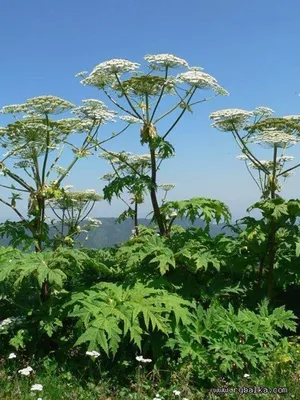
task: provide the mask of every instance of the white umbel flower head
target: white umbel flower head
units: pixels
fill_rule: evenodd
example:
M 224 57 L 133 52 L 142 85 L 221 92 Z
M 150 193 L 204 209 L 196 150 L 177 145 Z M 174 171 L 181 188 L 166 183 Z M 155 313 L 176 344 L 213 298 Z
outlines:
M 140 64 L 124 59 L 113 59 L 106 61 L 99 64 L 95 67 L 92 73 L 94 72 L 98 72 L 100 71 L 109 74 L 120 74 L 134 71 L 140 67 Z
M 43 114 L 59 114 L 64 112 L 73 108 L 74 106 L 73 104 L 56 96 L 40 96 L 26 100 L 26 105 L 28 108 L 27 112 L 31 111 L 32 113 Z
M 13 359 L 17 357 L 15 353 L 10 353 L 8 357 L 8 359 Z
M 246 378 L 250 378 L 250 375 L 246 373 L 245 373 L 243 377 Z
M 173 390 L 173 394 L 176 396 L 180 396 L 181 392 L 182 391 L 177 390 Z
M 26 376 L 30 375 L 31 372 L 33 372 L 33 369 L 29 366 L 25 368 L 18 371 L 18 373 L 20 373 L 22 375 Z
M 144 357 L 142 356 L 137 356 L 136 359 L 138 362 L 147 363 L 149 363 L 153 361 L 150 359 L 144 359 Z
M 258 133 L 253 137 L 251 141 L 254 143 L 264 145 L 268 147 L 272 147 L 276 145 L 277 147 L 282 148 L 290 147 L 292 145 L 296 144 L 297 141 L 300 141 L 294 135 L 287 133 L 281 130 L 279 130 L 275 128 L 265 128 L 264 130 Z
M 175 188 L 175 185 L 174 184 L 170 184 L 167 183 L 159 185 L 159 188 L 167 192 L 168 191 L 173 190 L 171 189 Z
M 127 115 L 129 116 L 121 116 L 119 117 L 121 120 L 130 124 L 138 123 L 142 123 L 144 122 L 140 119 L 133 116 Z
M 81 101 L 85 104 L 76 108 L 72 111 L 72 113 L 83 119 L 90 119 L 98 122 L 115 121 L 114 117 L 116 116 L 116 112 L 108 109 L 108 108 L 102 101 L 94 99 L 88 99 Z
M 284 116 L 283 118 L 288 120 L 292 120 L 294 122 L 300 122 L 300 115 L 287 115 L 289 116 Z
M 94 358 L 98 358 L 100 355 L 101 354 L 96 351 L 88 351 L 87 350 L 86 355 L 88 355 Z
M 178 57 L 171 54 L 161 53 L 163 54 L 147 55 L 143 58 L 152 66 L 160 68 L 164 68 L 168 67 L 171 68 L 188 67 L 188 62 L 183 59 Z
M 274 112 L 275 111 L 270 108 L 262 106 L 260 107 L 258 107 L 253 110 L 253 114 L 256 116 L 261 117 L 269 117 L 273 115 Z
M 210 114 L 210 119 L 214 120 L 212 126 L 217 128 L 218 130 L 226 132 L 230 131 L 242 129 L 248 122 L 251 117 L 253 116 L 253 112 L 248 111 L 240 109 L 224 109 L 222 110 L 216 111 Z
M 33 386 L 32 384 L 31 391 L 43 391 L 43 385 L 39 384 L 34 384 Z
M 185 83 L 191 86 L 192 87 L 200 89 L 211 89 L 222 95 L 228 95 L 228 92 L 220 86 L 219 85 L 216 79 L 210 75 L 199 70 L 198 70 L 193 69 L 186 72 L 179 74 L 176 79 L 178 83 Z

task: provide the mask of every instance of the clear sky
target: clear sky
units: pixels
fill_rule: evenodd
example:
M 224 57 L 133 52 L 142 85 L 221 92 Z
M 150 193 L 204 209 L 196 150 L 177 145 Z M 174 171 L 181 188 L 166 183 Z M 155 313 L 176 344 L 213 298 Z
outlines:
M 213 111 L 223 108 L 235 108 L 252 109 L 258 106 L 267 106 L 273 108 L 277 115 L 300 114 L 300 56 L 299 47 L 300 27 L 299 23 L 300 5 L 299 0 L 153 0 L 149 1 L 137 0 L 72 0 L 2 0 L 0 12 L 1 62 L 0 87 L 0 106 L 19 103 L 31 97 L 48 94 L 56 95 L 77 104 L 84 98 L 102 98 L 97 90 L 82 86 L 73 75 L 82 70 L 90 70 L 97 64 L 112 58 L 124 58 L 141 63 L 144 54 L 170 53 L 186 59 L 190 65 L 198 65 L 215 77 L 230 93 L 230 97 L 220 97 L 194 109 L 194 113 L 186 115 L 170 138 L 176 148 L 176 158 L 166 162 L 159 181 L 177 184 L 170 198 L 184 199 L 197 196 L 217 198 L 227 203 L 235 217 L 240 217 L 246 208 L 258 198 L 258 194 L 242 163 L 235 158 L 239 151 L 231 136 L 211 128 L 208 116 Z M 100 192 L 104 185 L 98 178 L 111 169 L 96 157 L 92 160 L 82 161 L 65 183 L 74 185 L 76 190 L 94 188 Z M 118 148 L 113 149 L 144 153 L 138 146 L 138 131 L 133 131 L 118 142 Z M 115 216 L 124 209 L 122 203 L 114 202 L 111 207 L 102 202 L 94 211 L 93 216 Z M 287 184 L 283 193 L 287 197 L 300 197 L 299 172 Z M 0 220 L 13 215 L 0 204 Z M 290 150 L 288 154 L 300 157 L 299 146 Z M 268 159 L 268 153 L 260 151 L 263 159 Z

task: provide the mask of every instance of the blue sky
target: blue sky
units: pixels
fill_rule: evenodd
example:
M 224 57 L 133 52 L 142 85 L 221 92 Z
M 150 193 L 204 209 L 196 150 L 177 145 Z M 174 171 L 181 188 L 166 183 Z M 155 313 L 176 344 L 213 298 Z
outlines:
M 97 90 L 82 86 L 73 75 L 82 70 L 90 70 L 97 64 L 112 58 L 124 58 L 141 63 L 144 54 L 170 53 L 186 59 L 190 65 L 198 65 L 215 77 L 230 93 L 230 97 L 220 97 L 194 109 L 194 114 L 187 114 L 170 137 L 177 150 L 176 157 L 165 164 L 160 176 L 160 183 L 169 182 L 177 185 L 170 198 L 184 199 L 197 196 L 217 198 L 227 203 L 235 217 L 242 216 L 246 208 L 258 198 L 258 194 L 242 163 L 234 158 L 240 153 L 230 135 L 211 129 L 208 116 L 211 112 L 223 108 L 238 108 L 251 109 L 263 105 L 273 108 L 277 115 L 300 114 L 300 82 L 299 27 L 300 3 L 296 0 L 283 1 L 277 0 L 212 0 L 208 1 L 192 0 L 111 1 L 89 0 L 81 1 L 41 0 L 2 0 L 0 16 L 1 59 L 0 85 L 1 89 L 0 106 L 22 102 L 28 98 L 40 95 L 50 94 L 59 96 L 77 104 L 84 98 L 103 98 Z M 110 169 L 96 157 L 92 160 L 83 160 L 65 182 L 73 184 L 76 190 L 94 188 L 100 192 L 104 185 L 98 178 Z M 124 150 L 141 153 L 145 152 L 139 147 L 138 131 L 133 128 L 132 132 L 112 146 L 112 150 Z M 111 207 L 103 202 L 94 209 L 93 216 L 115 216 L 124 209 L 121 202 L 113 202 Z M 287 197 L 299 197 L 299 172 L 286 184 L 283 194 Z M 0 219 L 13 215 L 0 205 Z M 295 147 L 286 153 L 300 157 L 299 147 Z M 260 150 L 263 159 L 268 159 L 268 152 Z M 144 208 L 145 213 L 150 208 L 147 204 Z

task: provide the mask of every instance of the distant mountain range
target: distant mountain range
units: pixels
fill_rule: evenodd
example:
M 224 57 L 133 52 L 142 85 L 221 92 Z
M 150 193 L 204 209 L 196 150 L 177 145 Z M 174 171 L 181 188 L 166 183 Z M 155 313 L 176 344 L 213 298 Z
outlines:
M 84 241 L 86 234 L 82 233 L 77 239 L 78 242 L 84 243 L 84 247 L 91 248 L 97 248 L 112 247 L 118 244 L 120 244 L 126 241 L 132 236 L 133 222 L 130 218 L 120 223 L 117 223 L 116 218 L 110 217 L 104 217 L 102 218 L 95 218 L 100 220 L 102 224 L 98 227 L 91 230 L 88 235 L 88 239 Z M 227 235 L 233 235 L 230 229 L 225 227 L 224 223 L 219 224 L 214 224 L 210 225 L 210 232 L 213 237 L 221 233 L 225 233 Z M 176 219 L 174 223 L 186 229 L 187 228 L 192 226 L 205 228 L 205 223 L 201 220 L 196 220 L 193 225 L 186 219 Z M 151 220 L 144 218 L 138 220 L 140 225 L 149 226 Z M 5 238 L 0 239 L 0 246 L 9 246 L 9 239 Z M 50 229 L 50 236 L 54 235 L 54 228 Z
M 116 223 L 116 218 L 109 218 L 98 218 L 102 223 L 102 225 L 92 230 L 89 234 L 88 239 L 85 243 L 85 247 L 92 248 L 112 247 L 128 240 L 132 235 L 132 230 L 134 227 L 133 220 L 128 219 L 120 223 Z M 210 227 L 210 232 L 213 237 L 221 233 L 225 233 L 227 235 L 233 235 L 230 229 L 225 227 L 226 224 L 223 223 L 219 224 L 212 224 Z M 201 220 L 196 220 L 193 225 L 186 219 L 176 219 L 174 223 L 186 229 L 192 226 L 205 228 L 205 223 Z M 149 226 L 150 222 L 149 219 L 142 218 L 138 220 L 140 225 Z M 78 240 L 81 242 L 85 235 L 81 235 Z

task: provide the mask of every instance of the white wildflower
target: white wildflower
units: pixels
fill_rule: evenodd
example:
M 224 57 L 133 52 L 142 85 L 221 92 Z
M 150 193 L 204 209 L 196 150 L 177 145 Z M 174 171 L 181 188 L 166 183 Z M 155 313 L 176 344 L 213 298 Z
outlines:
M 289 116 L 284 116 L 283 118 L 288 120 L 292 120 L 294 122 L 300 122 L 300 115 L 287 115 Z
M 142 123 L 144 122 L 140 119 L 133 116 L 127 115 L 129 116 L 120 116 L 119 118 L 124 121 L 130 124 L 138 123 Z
M 173 390 L 173 394 L 176 396 L 180 396 L 181 392 L 182 391 L 177 390 Z
M 30 375 L 31 372 L 33 372 L 33 369 L 29 366 L 25 368 L 18 371 L 18 373 L 20 373 L 22 375 L 26 376 Z
M 33 386 L 32 384 L 31 391 L 43 391 L 43 385 L 39 384 L 34 384 Z
M 180 67 L 188 67 L 188 62 L 183 59 L 170 54 L 156 54 L 152 55 L 147 55 L 143 58 L 150 63 L 150 66 L 161 67 L 177 68 Z
M 100 220 L 89 217 L 88 220 L 88 225 L 91 227 L 98 227 L 103 224 L 102 223 Z
M 222 110 L 216 111 L 210 114 L 210 118 L 215 122 L 211 126 L 215 127 L 221 131 L 232 131 L 235 129 L 241 129 L 248 123 L 249 119 L 253 116 L 253 112 L 248 111 L 240 109 L 224 109 Z
M 169 216 L 171 217 L 169 218 L 173 218 L 177 216 L 179 214 L 175 211 L 174 211 L 172 212 L 171 212 Z
M 71 112 L 74 114 L 83 119 L 90 119 L 98 122 L 115 121 L 114 117 L 116 116 L 116 112 L 112 110 L 109 110 L 107 106 L 101 101 L 94 99 L 87 99 L 82 101 L 85 105 L 77 107 Z
M 26 104 L 31 111 L 35 113 L 42 114 L 59 114 L 68 110 L 69 110 L 75 106 L 71 103 L 56 96 L 40 96 L 26 100 Z
M 259 160 L 260 165 L 255 164 L 257 163 L 250 162 L 248 163 L 249 167 L 253 168 L 254 169 L 261 169 L 261 164 L 264 168 L 265 167 L 270 170 L 273 168 L 273 161 L 271 160 Z
M 0 112 L 3 114 L 15 114 L 19 113 L 24 112 L 28 109 L 27 108 L 26 104 L 14 104 L 12 105 L 8 105 L 3 107 Z
M 245 378 L 249 378 L 250 376 L 250 375 L 246 373 L 242 376 Z
M 276 128 L 265 128 L 264 130 L 258 133 L 252 138 L 252 142 L 257 144 L 261 144 L 273 147 L 275 145 L 278 147 L 283 147 L 285 148 L 295 144 L 300 140 L 293 135 L 285 132 L 281 130 L 277 130 Z
M 101 354 L 96 351 L 88 351 L 87 350 L 86 355 L 88 355 L 94 358 L 98 358 L 100 355 Z
M 101 63 L 96 66 L 92 72 L 92 73 L 98 71 L 104 72 L 108 74 L 120 74 L 130 72 L 135 70 L 139 68 L 140 64 L 132 62 L 128 60 L 124 59 L 112 59 Z
M 173 189 L 175 186 L 174 184 L 166 184 L 168 183 L 159 185 L 159 189 L 160 188 L 165 191 L 169 191 Z
M 93 189 L 87 189 L 86 191 L 85 189 L 85 193 L 90 194 L 94 194 L 97 192 Z
M 256 116 L 266 117 L 270 117 L 274 112 L 275 111 L 270 108 L 261 106 L 262 107 L 258 107 L 253 110 L 253 114 Z
M 138 356 L 137 355 L 136 360 L 143 363 L 149 363 L 153 361 L 150 359 L 144 359 L 144 357 L 142 356 Z
M 15 353 L 10 353 L 8 357 L 8 359 L 13 359 L 17 357 Z
M 208 89 L 212 88 L 214 89 L 217 85 L 218 87 L 217 81 L 215 78 L 208 74 L 201 71 L 196 70 L 192 70 L 179 74 L 177 77 L 177 81 L 185 83 L 193 87 L 195 87 L 201 89 Z

